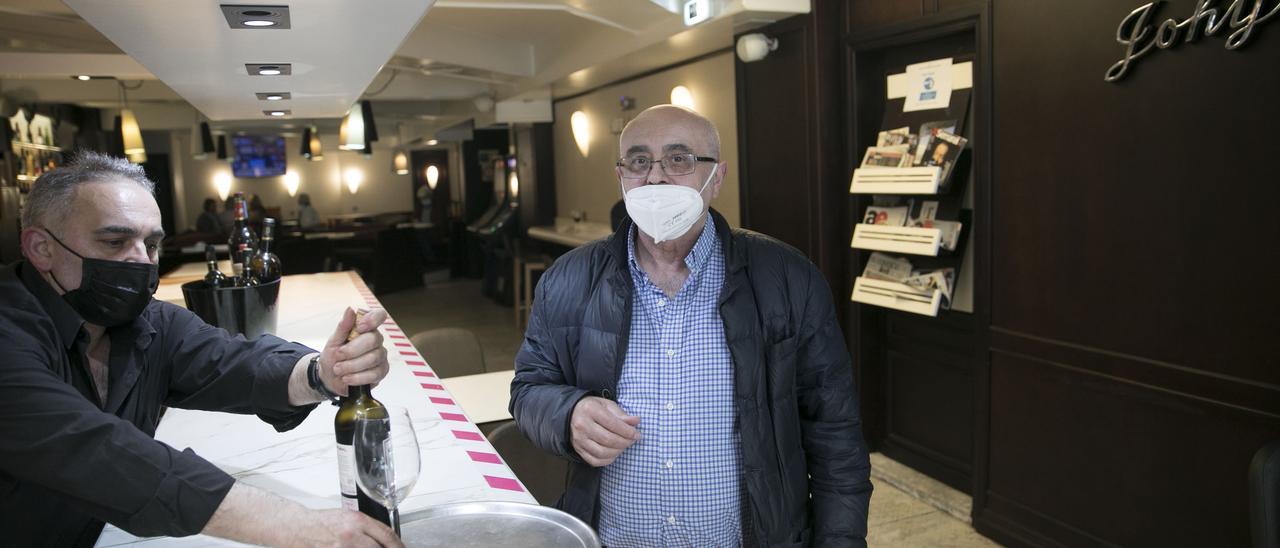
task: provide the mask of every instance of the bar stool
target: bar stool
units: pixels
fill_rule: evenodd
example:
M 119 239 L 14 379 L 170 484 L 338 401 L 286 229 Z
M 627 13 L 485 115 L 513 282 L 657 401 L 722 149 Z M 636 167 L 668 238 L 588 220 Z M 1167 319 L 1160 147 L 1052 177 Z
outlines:
M 552 262 L 551 258 L 544 254 L 525 254 L 521 253 L 515 255 L 512 260 L 513 268 L 512 284 L 514 321 L 517 329 L 521 329 L 527 325 L 529 315 L 531 312 L 533 300 L 533 275 L 544 271 L 549 268 Z

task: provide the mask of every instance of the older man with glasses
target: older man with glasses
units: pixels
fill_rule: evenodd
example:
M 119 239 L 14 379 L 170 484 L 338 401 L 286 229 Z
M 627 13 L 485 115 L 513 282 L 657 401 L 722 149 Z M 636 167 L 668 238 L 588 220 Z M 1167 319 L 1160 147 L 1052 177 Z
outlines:
M 831 290 L 813 265 L 800 252 L 766 236 L 730 227 L 708 204 L 717 196 L 728 166 L 720 162 L 719 137 L 712 122 L 689 110 L 664 104 L 644 111 L 623 129 L 616 172 L 629 218 L 612 237 L 576 249 L 562 257 L 541 277 L 524 343 L 517 356 L 510 409 L 521 429 L 536 445 L 571 461 L 569 479 L 559 507 L 596 526 L 605 546 L 865 546 L 867 510 L 872 489 L 849 356 L 835 318 Z

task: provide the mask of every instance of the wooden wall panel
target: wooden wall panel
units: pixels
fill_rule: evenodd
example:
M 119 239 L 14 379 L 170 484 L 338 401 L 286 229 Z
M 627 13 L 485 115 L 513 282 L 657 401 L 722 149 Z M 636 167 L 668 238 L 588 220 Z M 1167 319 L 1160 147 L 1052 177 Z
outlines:
M 1224 409 L 1208 408 L 1198 401 L 1016 353 L 994 350 L 991 359 L 991 416 L 988 507 L 981 511 L 1004 518 L 1013 530 L 1034 530 L 1032 537 L 1051 538 L 1068 546 L 1159 546 L 1166 547 L 1245 546 L 1249 545 L 1246 471 L 1253 452 L 1276 434 L 1274 426 L 1258 419 L 1238 416 Z

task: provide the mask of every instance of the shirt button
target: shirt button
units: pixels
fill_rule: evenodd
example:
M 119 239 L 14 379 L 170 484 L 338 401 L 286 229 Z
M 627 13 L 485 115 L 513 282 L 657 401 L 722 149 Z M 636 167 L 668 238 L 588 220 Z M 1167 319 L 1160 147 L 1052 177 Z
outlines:
M 658 306 L 661 307 L 665 306 L 667 303 L 667 301 L 663 299 L 659 299 L 657 303 Z
M 666 405 L 666 409 L 669 411 L 673 411 L 675 407 L 673 403 L 669 403 Z
M 669 469 L 674 467 L 674 463 L 672 460 L 668 460 L 667 462 L 666 460 L 666 467 Z
M 675 351 L 673 350 L 667 350 L 667 353 L 666 353 L 668 357 L 672 357 L 675 355 Z
M 673 526 L 676 522 L 676 517 L 673 515 L 668 517 L 667 522 Z

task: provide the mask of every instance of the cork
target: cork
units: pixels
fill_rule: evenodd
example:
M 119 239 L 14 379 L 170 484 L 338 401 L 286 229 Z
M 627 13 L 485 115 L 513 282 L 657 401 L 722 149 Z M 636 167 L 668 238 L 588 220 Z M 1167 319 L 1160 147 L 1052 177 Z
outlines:
M 347 343 L 359 336 L 360 332 L 358 331 L 357 327 L 361 319 L 365 316 L 366 312 L 361 310 L 354 310 L 355 317 L 355 321 L 352 328 L 347 337 Z

